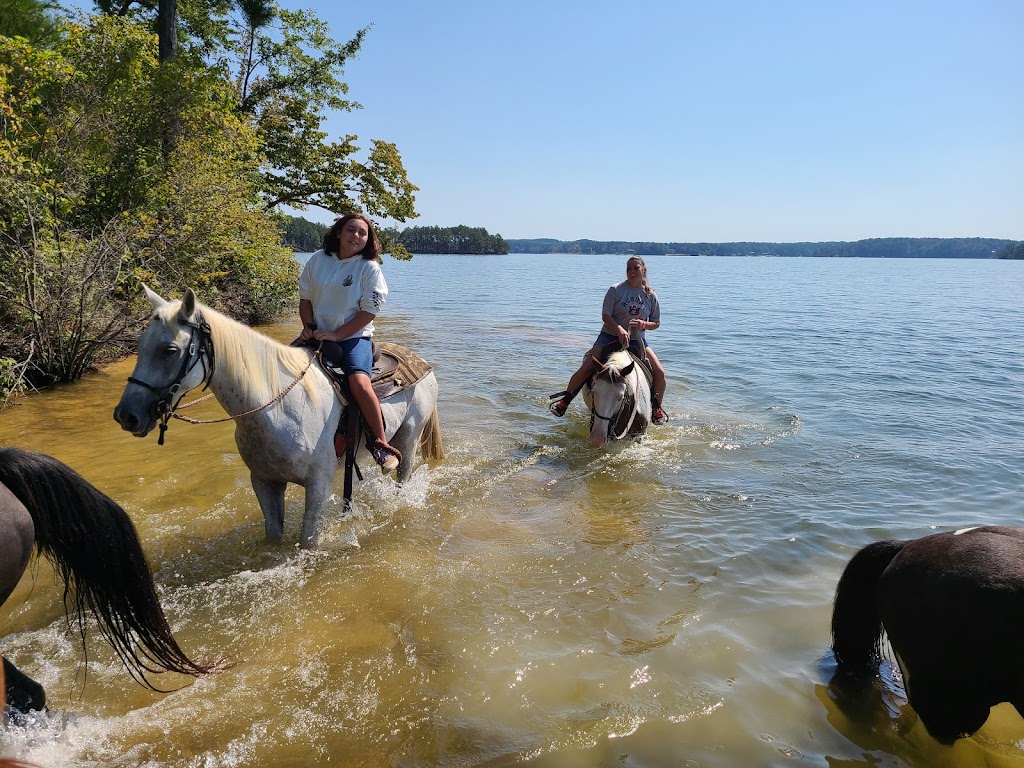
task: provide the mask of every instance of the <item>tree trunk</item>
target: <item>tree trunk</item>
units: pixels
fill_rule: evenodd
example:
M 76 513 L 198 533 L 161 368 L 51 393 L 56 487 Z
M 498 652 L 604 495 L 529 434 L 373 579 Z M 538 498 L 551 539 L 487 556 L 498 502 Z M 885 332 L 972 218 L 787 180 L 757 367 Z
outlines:
M 158 15 L 159 57 L 160 63 L 177 57 L 178 48 L 177 0 L 159 0 Z

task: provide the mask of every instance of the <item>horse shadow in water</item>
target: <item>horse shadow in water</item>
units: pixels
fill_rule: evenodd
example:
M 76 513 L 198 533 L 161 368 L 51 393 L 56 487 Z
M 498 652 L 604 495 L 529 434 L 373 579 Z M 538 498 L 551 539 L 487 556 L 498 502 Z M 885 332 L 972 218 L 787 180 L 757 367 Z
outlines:
M 69 622 L 75 626 L 84 650 L 86 638 L 85 611 L 92 611 L 102 634 L 124 664 L 131 677 L 144 686 L 160 692 L 149 677 L 167 670 L 195 677 L 222 670 L 224 665 L 193 662 L 177 644 L 161 607 L 151 573 L 134 527 L 125 510 L 64 464 L 47 455 L 9 447 L 0 447 L 0 605 L 12 594 L 30 560 L 33 549 L 50 560 L 64 584 L 63 599 Z M 6 701 L 11 710 L 24 713 L 45 708 L 45 693 L 42 687 L 3 658 Z
M 143 438 L 159 425 L 162 433 L 185 393 L 200 386 L 208 387 L 235 424 L 235 441 L 263 513 L 267 540 L 280 541 L 283 536 L 286 487 L 291 482 L 306 489 L 300 546 L 317 546 L 322 514 L 330 498 L 339 464 L 334 441 L 344 411 L 326 372 L 315 363 L 312 349 L 286 346 L 198 302 L 191 288 L 180 301 L 166 301 L 147 288 L 146 295 L 154 309 L 147 327 L 139 337 L 137 363 L 113 415 L 123 429 Z M 403 454 L 396 472 L 398 482 L 406 481 L 414 467 L 417 447 L 426 461 L 443 459 L 437 410 L 438 384 L 431 369 L 420 379 L 380 403 L 388 441 Z
M 992 706 L 1007 701 L 1024 715 L 1024 527 L 987 526 L 937 534 L 910 541 L 881 540 L 864 547 L 848 562 L 837 585 L 832 618 L 832 638 L 837 670 L 830 687 L 851 692 L 870 685 L 881 661 L 883 631 L 901 671 L 908 702 L 932 737 L 947 745 L 980 729 L 988 718 Z

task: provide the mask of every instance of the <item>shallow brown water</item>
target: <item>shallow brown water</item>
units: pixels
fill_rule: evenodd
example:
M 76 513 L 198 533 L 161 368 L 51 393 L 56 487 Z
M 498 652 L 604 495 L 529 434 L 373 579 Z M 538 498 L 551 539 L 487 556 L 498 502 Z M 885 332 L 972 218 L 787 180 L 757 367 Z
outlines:
M 76 384 L 33 395 L 0 415 L 0 442 L 51 453 L 125 506 L 139 529 L 177 639 L 195 657 L 227 659 L 233 668 L 162 695 L 135 686 L 99 637 L 90 638 L 88 661 L 64 630 L 59 587 L 45 564 L 37 566 L 0 612 L 0 651 L 47 687 L 50 713 L 0 735 L 0 753 L 22 756 L 44 766 L 571 766 L 1022 766 L 1024 724 L 1014 710 L 1000 707 L 981 734 L 947 750 L 930 740 L 908 710 L 891 670 L 885 671 L 867 715 L 853 721 L 839 710 L 829 689 L 828 620 L 835 581 L 848 556 L 871 537 L 909 532 L 921 492 L 903 485 L 901 460 L 886 465 L 866 446 L 864 461 L 839 436 L 844 428 L 869 447 L 885 440 L 880 421 L 820 415 L 814 402 L 743 386 L 739 373 L 727 391 L 698 373 L 700 356 L 663 350 L 661 358 L 694 359 L 686 375 L 676 373 L 668 403 L 674 420 L 638 444 L 612 454 L 589 449 L 582 408 L 558 422 L 546 414 L 547 394 L 563 387 L 570 360 L 590 340 L 589 324 L 559 335 L 501 315 L 470 315 L 470 330 L 439 338 L 451 319 L 433 282 L 408 310 L 400 303 L 406 266 L 386 263 L 397 305 L 380 322 L 382 337 L 412 346 L 435 364 L 441 388 L 440 416 L 449 459 L 435 468 L 421 467 L 404 489 L 374 475 L 359 487 L 353 519 L 334 521 L 319 552 L 297 551 L 302 489 L 290 491 L 285 544 L 266 544 L 261 514 L 233 444 L 231 423 L 199 426 L 172 421 L 164 446 L 123 433 L 110 417 L 134 361 L 124 361 Z M 825 401 L 840 400 L 834 384 L 789 372 L 794 358 L 733 348 L 725 334 L 701 353 L 748 365 Z M 525 341 L 540 335 L 559 363 L 540 366 Z M 295 321 L 263 329 L 283 341 L 293 336 Z M 891 527 L 865 510 L 901 509 Z M 215 419 L 223 414 L 211 402 L 189 415 Z

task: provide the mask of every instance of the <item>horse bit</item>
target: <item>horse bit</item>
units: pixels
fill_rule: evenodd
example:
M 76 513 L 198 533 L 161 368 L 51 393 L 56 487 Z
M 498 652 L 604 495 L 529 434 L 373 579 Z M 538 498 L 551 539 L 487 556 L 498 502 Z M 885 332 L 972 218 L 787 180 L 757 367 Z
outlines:
M 152 404 L 152 413 L 159 421 L 160 430 L 158 444 L 163 445 L 169 419 L 173 416 L 178 404 L 173 402 L 181 387 L 181 381 L 201 362 L 203 366 L 203 391 L 208 387 L 215 370 L 215 358 L 210 327 L 200 313 L 196 323 L 185 320 L 180 322 L 191 329 L 187 356 L 183 358 L 178 374 L 169 384 L 158 388 L 132 376 L 128 376 L 128 382 L 141 386 L 155 393 L 159 399 Z M 199 334 L 198 345 L 196 338 Z M 206 367 L 209 359 L 209 368 Z

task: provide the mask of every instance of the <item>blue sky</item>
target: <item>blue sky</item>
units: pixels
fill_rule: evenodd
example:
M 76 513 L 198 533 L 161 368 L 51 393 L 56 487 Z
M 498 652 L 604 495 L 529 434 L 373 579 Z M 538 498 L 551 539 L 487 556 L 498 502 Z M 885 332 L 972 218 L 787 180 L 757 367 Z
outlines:
M 283 7 L 311 9 L 344 41 L 359 27 L 373 24 L 360 55 L 345 70 L 351 94 L 365 109 L 330 116 L 328 131 L 396 142 L 412 181 L 419 186 L 416 225 L 477 225 L 509 238 L 681 241 L 815 241 L 891 237 L 1024 237 L 1024 3 L 1019 0 L 858 0 L 739 0 L 612 3 L 602 0 L 377 2 L 339 3 L 335 0 L 282 0 Z M 330 222 L 331 215 L 309 209 L 305 217 Z

